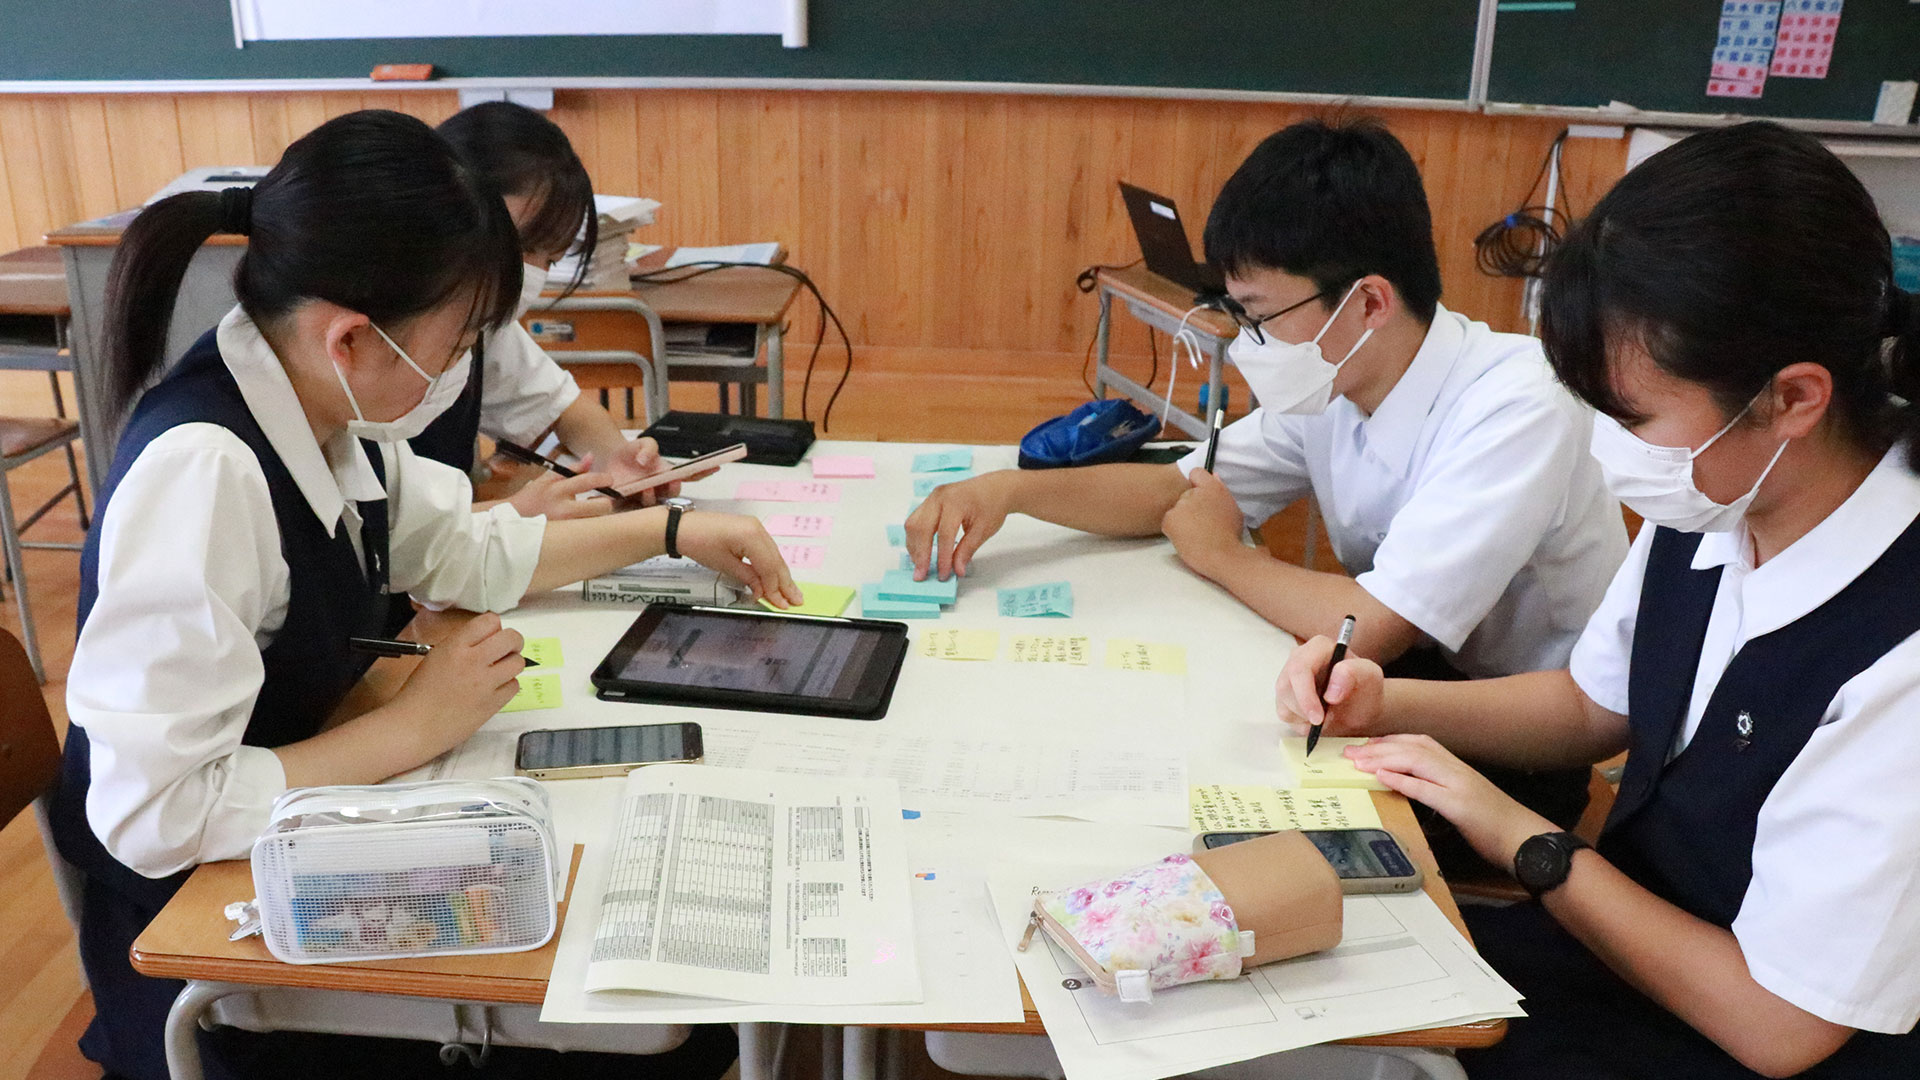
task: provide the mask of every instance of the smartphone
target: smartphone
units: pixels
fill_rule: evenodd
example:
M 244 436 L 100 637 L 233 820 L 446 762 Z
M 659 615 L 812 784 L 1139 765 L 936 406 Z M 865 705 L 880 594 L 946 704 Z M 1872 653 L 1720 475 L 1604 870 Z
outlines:
M 630 497 L 648 489 L 691 478 L 718 468 L 724 464 L 740 460 L 747 456 L 748 448 L 746 443 L 736 443 L 731 445 L 687 460 L 667 470 L 638 479 L 615 489 L 624 497 Z
M 1421 886 L 1422 874 L 1389 832 L 1379 829 L 1353 829 L 1349 830 L 1302 830 L 1334 867 L 1345 893 L 1411 892 Z M 1266 832 L 1212 832 L 1201 835 L 1202 846 L 1209 850 L 1270 834 Z
M 659 763 L 701 763 L 704 753 L 702 728 L 695 722 L 642 725 L 621 725 L 591 728 L 534 730 L 523 733 L 518 740 L 515 767 L 516 774 L 542 780 L 620 776 L 640 766 Z

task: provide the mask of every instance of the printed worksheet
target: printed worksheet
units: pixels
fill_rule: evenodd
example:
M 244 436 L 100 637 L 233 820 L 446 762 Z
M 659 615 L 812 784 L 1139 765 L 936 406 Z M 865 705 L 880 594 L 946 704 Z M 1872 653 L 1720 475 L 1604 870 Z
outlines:
M 870 726 L 797 722 L 776 729 L 750 730 L 705 728 L 705 760 L 709 765 L 828 776 L 883 777 L 897 781 L 904 805 L 910 810 L 1068 817 L 1121 824 L 1181 826 L 1189 816 L 1184 755 L 1168 752 L 1163 743 L 1090 745 L 1084 740 L 943 736 L 889 732 Z
M 764 1003 L 902 1003 L 922 1000 L 897 787 L 889 780 L 834 779 L 662 764 L 630 773 L 602 857 L 609 860 L 585 983 L 587 990 L 649 990 Z

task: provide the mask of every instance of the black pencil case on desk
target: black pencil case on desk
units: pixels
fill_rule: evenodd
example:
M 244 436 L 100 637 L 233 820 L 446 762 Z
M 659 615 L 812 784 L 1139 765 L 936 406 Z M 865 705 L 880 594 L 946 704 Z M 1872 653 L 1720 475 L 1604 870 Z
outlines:
M 798 465 L 816 439 L 813 422 L 803 420 L 771 419 L 674 410 L 666 413 L 641 434 L 657 441 L 662 455 L 673 458 L 691 458 L 739 443 L 748 446 L 747 463 L 786 466 Z

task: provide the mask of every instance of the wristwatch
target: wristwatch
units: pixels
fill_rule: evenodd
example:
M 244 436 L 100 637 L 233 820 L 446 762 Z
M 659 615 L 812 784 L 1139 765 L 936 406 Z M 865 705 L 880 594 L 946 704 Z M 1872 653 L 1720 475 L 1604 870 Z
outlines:
M 1532 836 L 1521 844 L 1514 857 L 1514 873 L 1520 883 L 1535 900 L 1562 884 L 1570 874 L 1572 858 L 1577 851 L 1591 846 L 1571 832 L 1553 832 Z
M 667 556 L 674 558 L 681 558 L 677 543 L 677 536 L 683 515 L 690 508 L 682 505 L 669 504 L 667 508 L 668 514 L 664 537 L 664 551 Z

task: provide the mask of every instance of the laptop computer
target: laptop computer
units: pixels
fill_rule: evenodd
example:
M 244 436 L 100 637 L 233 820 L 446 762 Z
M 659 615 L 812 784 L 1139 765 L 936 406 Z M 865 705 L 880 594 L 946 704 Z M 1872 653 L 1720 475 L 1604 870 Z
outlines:
M 1148 270 L 1194 291 L 1197 299 L 1213 299 L 1225 295 L 1224 277 L 1217 268 L 1194 259 L 1188 238 L 1174 201 L 1122 181 L 1119 185 Z

